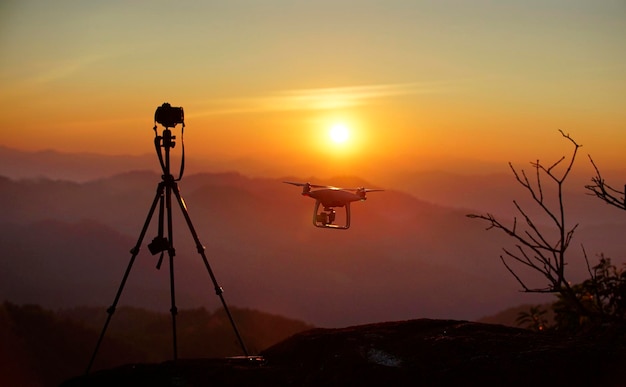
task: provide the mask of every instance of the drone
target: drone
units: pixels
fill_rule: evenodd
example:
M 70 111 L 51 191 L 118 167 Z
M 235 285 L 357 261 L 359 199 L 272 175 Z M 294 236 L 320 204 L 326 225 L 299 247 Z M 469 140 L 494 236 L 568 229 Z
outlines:
M 313 225 L 320 228 L 343 229 L 348 229 L 350 226 L 350 203 L 357 201 L 366 201 L 366 192 L 384 191 L 381 189 L 368 189 L 363 187 L 355 188 L 341 188 L 330 186 L 296 182 L 284 181 L 284 183 L 302 187 L 302 195 L 310 197 L 316 200 L 313 213 Z M 335 207 L 345 207 L 345 224 L 335 224 L 336 214 Z M 320 204 L 324 208 L 320 212 Z

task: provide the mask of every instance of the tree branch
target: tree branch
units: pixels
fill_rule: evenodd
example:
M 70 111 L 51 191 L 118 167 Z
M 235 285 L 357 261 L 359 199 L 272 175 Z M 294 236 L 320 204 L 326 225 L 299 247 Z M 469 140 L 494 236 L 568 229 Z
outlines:
M 553 223 L 558 233 L 558 241 L 551 243 L 546 233 L 542 231 L 517 201 L 512 202 L 525 221 L 525 227 L 519 228 L 516 217 L 513 218 L 513 225 L 508 227 L 502 223 L 491 214 L 467 214 L 469 218 L 479 219 L 488 222 L 487 230 L 498 229 L 513 238 L 516 242 L 517 253 L 504 249 L 505 254 L 500 256 L 500 260 L 526 292 L 559 292 L 568 286 L 565 276 L 565 253 L 572 239 L 578 224 L 567 230 L 565 224 L 563 193 L 563 184 L 571 171 L 580 145 L 567 134 L 559 130 L 562 136 L 568 140 L 574 147 L 567 166 L 561 175 L 556 175 L 556 167 L 566 160 L 565 155 L 546 168 L 539 160 L 530 164 L 535 170 L 536 181 L 533 186 L 524 170 L 518 171 L 509 161 L 509 166 L 517 182 L 526 189 L 534 202 Z M 532 289 L 527 286 L 525 281 L 510 264 L 509 260 L 529 268 L 538 273 L 548 280 L 549 286 L 544 289 Z M 543 173 L 556 184 L 558 209 L 553 209 L 546 203 L 542 178 Z
M 605 183 L 605 181 L 602 177 L 598 168 L 590 155 L 588 155 L 590 162 L 594 168 L 596 175 L 590 179 L 595 184 L 591 185 L 586 185 L 585 188 L 592 192 L 591 194 L 595 195 L 606 203 L 622 210 L 626 210 L 626 185 L 624 191 L 620 191 Z

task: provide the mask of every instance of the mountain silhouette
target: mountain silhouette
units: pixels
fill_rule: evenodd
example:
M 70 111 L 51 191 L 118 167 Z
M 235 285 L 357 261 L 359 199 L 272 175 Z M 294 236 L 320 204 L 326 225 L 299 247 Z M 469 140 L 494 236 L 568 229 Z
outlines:
M 189 175 L 179 184 L 190 215 L 228 302 L 233 304 L 301 319 L 319 326 L 336 326 L 367 322 L 428 316 L 473 319 L 498 310 L 519 300 L 515 286 L 494 257 L 504 239 L 494 238 L 485 243 L 484 230 L 467 219 L 462 211 L 431 204 L 399 191 L 391 190 L 370 195 L 367 201 L 353 205 L 353 225 L 349 231 L 341 232 L 317 229 L 311 225 L 313 202 L 277 179 L 250 178 L 236 173 L 206 174 Z M 81 305 L 108 305 L 113 299 L 154 196 L 160 175 L 149 172 L 134 172 L 82 183 L 44 179 L 32 180 L 1 180 L 0 199 L 8 205 L 0 221 L 0 240 L 7 257 L 0 278 L 3 297 L 17 303 L 35 303 L 54 308 Z M 177 297 L 181 306 L 215 308 L 217 304 L 212 285 L 179 209 L 173 208 Z M 157 233 L 155 214 L 121 299 L 122 304 L 165 310 L 169 308 L 169 287 L 167 270 L 156 270 L 157 256 L 152 256 L 145 247 Z M 374 186 L 356 178 L 343 177 L 329 183 Z
M 426 317 L 473 320 L 521 303 L 547 303 L 553 296 L 524 294 L 498 259 L 503 247 L 513 243 L 504 235 L 485 231 L 485 225 L 465 217 L 468 212 L 493 212 L 511 220 L 515 214 L 505 206 L 522 193 L 511 175 L 490 175 L 477 178 L 446 173 L 415 174 L 383 185 L 354 176 L 326 178 L 312 176 L 252 177 L 236 172 L 187 173 L 179 185 L 193 223 L 228 302 L 239 307 L 252 308 L 300 319 L 315 325 L 331 327 L 372 322 Z M 28 178 L 0 177 L 0 246 L 5 254 L 0 273 L 0 296 L 17 303 L 36 303 L 51 308 L 110 304 L 120 283 L 161 178 L 159 173 L 148 168 L 80 181 L 46 177 Z M 575 245 L 584 243 L 590 257 L 601 251 L 619 261 L 623 251 L 620 241 L 626 226 L 617 214 L 573 186 L 567 195 L 572 221 L 581 223 L 572 245 L 570 274 L 573 281 L 587 276 L 585 262 Z M 219 305 L 212 284 L 177 205 L 173 209 L 177 301 L 181 307 L 206 307 L 211 310 Z M 311 223 L 314 201 L 300 195 L 299 189 L 281 183 L 286 180 L 354 187 L 385 188 L 385 192 L 370 193 L 366 202 L 353 204 L 350 231 L 317 230 Z M 121 299 L 121 304 L 160 310 L 169 310 L 169 286 L 167 269 L 155 270 L 159 256 L 151 256 L 146 246 L 157 234 L 155 213 Z M 77 164 L 91 165 L 92 157 L 74 157 Z M 40 165 L 31 158 L 27 165 Z M 539 277 L 538 287 L 544 286 Z

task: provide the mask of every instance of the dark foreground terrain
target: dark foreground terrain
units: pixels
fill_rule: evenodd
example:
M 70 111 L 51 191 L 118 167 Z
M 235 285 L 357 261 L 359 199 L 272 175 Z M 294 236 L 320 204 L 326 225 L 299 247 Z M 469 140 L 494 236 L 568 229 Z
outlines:
M 295 386 L 523 386 L 538 385 L 563 386 L 626 386 L 626 349 L 623 332 L 606 329 L 602 332 L 573 336 L 561 336 L 496 325 L 460 321 L 420 319 L 400 322 L 389 322 L 335 329 L 315 329 L 298 334 L 263 351 L 261 359 L 186 359 L 158 364 L 132 364 L 75 378 L 64 383 L 63 387 L 84 386 Z

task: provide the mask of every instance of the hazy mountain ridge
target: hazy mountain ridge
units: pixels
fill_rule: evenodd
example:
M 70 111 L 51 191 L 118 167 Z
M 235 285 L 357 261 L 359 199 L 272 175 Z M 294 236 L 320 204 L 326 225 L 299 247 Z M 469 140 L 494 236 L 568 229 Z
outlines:
M 365 309 L 353 313 L 345 309 L 354 297 L 378 299 L 375 304 L 382 318 L 385 302 L 380 296 L 394 297 L 399 304 L 391 309 L 413 308 L 416 290 L 407 292 L 403 286 L 417 281 L 423 284 L 432 283 L 433 276 L 420 273 L 429 270 L 451 272 L 458 282 L 476 269 L 475 265 L 453 264 L 454 257 L 438 253 L 447 243 L 437 245 L 431 235 L 434 225 L 446 217 L 426 215 L 442 211 L 416 200 L 413 208 L 405 208 L 403 219 L 389 219 L 386 202 L 393 203 L 396 196 L 406 201 L 411 199 L 404 194 L 386 191 L 385 202 L 376 203 L 376 197 L 354 205 L 352 230 L 343 233 L 316 229 L 310 223 L 313 201 L 300 195 L 299 191 L 277 181 L 258 179 L 252 181 L 242 176 L 229 175 L 229 186 L 220 186 L 221 173 L 214 182 L 211 175 L 190 176 L 184 185 L 198 188 L 183 192 L 192 219 L 220 280 L 229 284 L 229 298 L 238 305 L 252 306 L 289 316 L 301 316 L 315 323 L 324 323 L 318 319 L 325 313 L 327 322 L 348 323 L 353 318 L 366 320 L 376 318 Z M 99 294 L 100 304 L 109 301 L 105 294 L 113 295 L 129 256 L 128 250 L 133 246 L 154 194 L 154 185 L 147 181 L 146 194 L 137 190 L 142 199 L 120 200 L 116 190 L 102 188 L 103 180 L 95 190 L 92 183 L 65 185 L 44 180 L 33 182 L 15 181 L 16 186 L 2 192 L 19 191 L 25 183 L 30 194 L 13 196 L 15 212 L 3 215 L 3 228 L 9 229 L 2 244 L 15 247 L 9 251 L 15 256 L 14 269 L 5 272 L 21 279 L 23 285 L 31 282 L 35 294 L 49 286 L 46 297 L 70 293 L 73 288 L 85 289 L 76 281 L 88 278 L 91 291 L 80 292 Z M 179 211 L 174 208 L 178 279 L 179 297 L 193 306 L 211 301 L 211 286 Z M 167 303 L 166 298 L 149 297 L 150 291 L 165 295 L 169 289 L 165 273 L 158 273 L 158 282 L 153 271 L 158 257 L 151 257 L 144 246 L 156 235 L 156 213 L 125 291 L 125 301 L 143 298 L 153 307 Z M 415 230 L 406 226 L 425 214 L 429 227 L 422 221 L 423 234 L 414 238 L 414 246 L 406 245 L 405 240 Z M 429 301 L 439 314 L 446 314 L 447 303 L 435 296 Z M 26 299 L 15 294 L 19 286 L 5 289 L 13 292 L 11 299 L 17 302 L 37 302 L 37 297 Z M 303 304 L 300 300 L 315 300 L 325 307 L 317 312 L 308 301 Z M 71 297 L 58 297 L 64 304 L 51 306 L 72 306 Z M 468 223 L 461 213 L 451 217 L 462 223 Z M 25 197 L 32 205 L 17 205 Z M 112 177 L 111 186 L 118 186 L 117 177 Z M 141 277 L 141 287 L 131 280 Z M 45 281 L 57 281 L 45 287 Z M 414 249 L 422 249 L 418 257 Z M 437 256 L 433 263 L 428 256 Z M 204 291 L 197 287 L 204 283 Z M 386 229 L 383 236 L 379 227 Z
M 510 167 L 505 163 L 490 163 L 467 160 L 449 160 L 445 163 L 437 162 L 431 165 L 418 165 L 415 170 L 399 168 L 389 168 L 374 174 L 377 178 L 370 177 L 369 182 L 381 188 L 394 189 L 409 193 L 413 196 L 432 203 L 454 208 L 469 209 L 500 214 L 514 214 L 515 210 L 512 201 L 517 200 L 526 203 L 528 194 L 516 181 Z M 0 175 L 15 180 L 32 180 L 43 179 L 82 182 L 95 182 L 119 175 L 127 175 L 127 180 L 120 179 L 121 190 L 129 189 L 121 185 L 135 185 L 139 173 L 147 177 L 152 173 L 161 174 L 156 155 L 146 154 L 138 156 L 124 155 L 110 155 L 87 153 L 67 153 L 50 150 L 30 152 L 17 150 L 0 145 Z M 589 225 L 605 224 L 608 219 L 623 222 L 614 208 L 606 205 L 588 194 L 583 186 L 590 183 L 594 172 L 588 159 L 581 153 L 565 186 L 569 220 Z M 206 173 L 222 176 L 221 183 L 246 184 L 242 178 L 237 182 L 237 177 L 269 176 L 283 180 L 294 180 L 299 177 L 282 177 L 288 175 L 266 165 L 262 160 L 219 160 L 206 156 L 187 156 L 185 180 L 180 184 L 189 185 L 188 176 Z M 626 179 L 626 170 L 609 168 L 599 164 L 603 176 L 609 184 L 619 188 Z M 326 184 L 337 184 L 342 181 L 349 185 L 359 186 L 364 181 L 357 177 L 338 178 L 331 176 L 309 176 L 304 180 Z M 518 172 L 525 171 L 534 184 L 534 170 L 529 163 L 512 163 Z M 173 163 L 173 173 L 178 174 L 178 158 Z M 548 189 L 552 183 L 544 180 L 544 189 Z M 316 169 L 312 165 L 308 170 L 314 174 Z M 294 166 L 289 173 L 302 169 Z M 529 208 L 531 213 L 536 213 L 533 208 Z
M 111 156 L 91 153 L 67 153 L 50 150 L 43 150 L 30 152 L 17 150 L 0 145 L 0 175 L 7 176 L 17 179 L 30 178 L 45 178 L 80 181 L 85 181 L 113 175 L 129 170 L 146 169 L 158 170 L 158 165 L 155 156 L 147 155 L 138 156 L 124 155 Z
M 0 145 L 0 175 L 9 177 L 13 179 L 31 179 L 44 178 L 56 180 L 69 180 L 79 182 L 83 182 L 105 178 L 135 170 L 146 170 L 160 173 L 160 167 L 156 153 L 151 151 L 138 155 L 119 154 L 115 155 L 99 153 L 69 153 L 49 149 L 34 151 L 23 151 Z M 262 160 L 238 159 L 230 159 L 226 160 L 208 156 L 187 155 L 185 171 L 193 173 L 212 172 L 227 170 L 242 171 L 252 175 L 276 175 L 276 168 L 265 164 Z M 172 159 L 172 173 L 179 175 L 179 157 L 177 153 Z
M 528 191 L 517 182 L 511 170 L 507 168 L 500 173 L 474 174 L 464 174 L 447 171 L 432 171 L 407 174 L 403 178 L 405 190 L 422 199 L 450 207 L 510 216 L 520 216 L 513 204 L 514 200 L 518 201 L 524 209 L 534 216 L 543 212 L 531 201 Z M 607 205 L 592 195 L 584 186 L 591 184 L 592 173 L 586 168 L 575 168 L 564 185 L 564 197 L 568 220 L 586 225 L 598 225 L 612 222 L 626 223 L 626 217 L 620 216 L 620 212 L 613 207 Z M 620 187 L 626 178 L 626 171 L 603 171 L 603 176 L 607 182 L 615 187 Z M 546 198 L 554 197 L 555 183 L 542 175 L 542 188 Z M 516 166 L 518 173 L 526 172 L 531 183 L 537 189 L 535 170 L 529 165 Z M 584 161 L 579 160 L 576 165 L 580 166 Z
M 511 241 L 498 233 L 484 231 L 486 225 L 464 217 L 468 212 L 490 212 L 498 203 L 511 202 L 519 191 L 513 176 L 455 177 L 476 199 L 484 195 L 485 210 L 474 210 L 464 205 L 463 191 L 453 186 L 455 174 L 431 173 L 427 180 L 402 180 L 402 190 L 351 176 L 329 178 L 287 176 L 282 178 L 250 177 L 238 172 L 187 173 L 179 185 L 192 220 L 229 303 L 302 319 L 323 327 L 417 317 L 475 319 L 521 303 L 545 302 L 547 298 L 518 293 L 519 288 L 498 259 L 502 246 L 510 246 Z M 2 247 L 14 257 L 4 262 L 2 295 L 11 294 L 10 301 L 35 303 L 49 299 L 52 307 L 69 307 L 80 304 L 79 299 L 101 305 L 111 302 L 156 192 L 161 173 L 147 170 L 121 173 L 80 183 L 55 179 L 0 179 L 0 200 L 6 208 L 0 217 Z M 366 202 L 353 204 L 352 228 L 344 233 L 317 229 L 311 225 L 313 201 L 300 195 L 300 189 L 281 183 L 286 179 L 345 186 L 383 187 L 385 192 L 370 193 Z M 174 211 L 176 287 L 180 305 L 215 307 L 216 301 L 212 286 L 176 203 Z M 577 232 L 574 244 L 584 243 L 591 258 L 601 250 L 621 263 L 625 253 L 619 241 L 626 229 L 619 212 L 583 194 L 572 196 L 573 210 L 587 216 Z M 168 308 L 167 259 L 161 272 L 154 269 L 159 256 L 151 256 L 145 245 L 157 234 L 155 212 L 121 302 L 156 309 Z M 575 280 L 587 272 L 581 253 L 567 270 L 576 271 Z M 458 195 L 452 206 L 444 204 Z
M 254 308 L 306 320 L 318 325 L 338 325 L 421 316 L 475 319 L 529 299 L 518 290 L 497 259 L 501 247 L 508 242 L 503 236 L 486 233 L 481 225 L 465 217 L 466 211 L 431 204 L 394 190 L 371 194 L 366 202 L 353 204 L 353 227 L 347 232 L 320 230 L 311 225 L 313 201 L 300 195 L 299 189 L 282 184 L 280 180 L 248 177 L 235 173 L 189 175 L 179 183 L 191 217 L 219 281 L 226 289 L 226 298 L 235 305 Z M 2 294 L 14 302 L 35 303 L 53 307 L 110 303 L 130 258 L 129 250 L 135 244 L 160 179 L 157 173 L 133 172 L 82 184 L 42 179 L 30 181 L 3 179 L 0 197 L 12 206 L 2 217 L 2 243 L 8 255 L 14 258 L 5 262 Z M 214 307 L 216 302 L 209 279 L 178 208 L 174 208 L 177 296 L 181 305 Z M 156 212 L 120 302 L 163 310 L 169 304 L 167 270 L 155 271 L 158 256 L 151 256 L 145 247 L 156 234 Z

